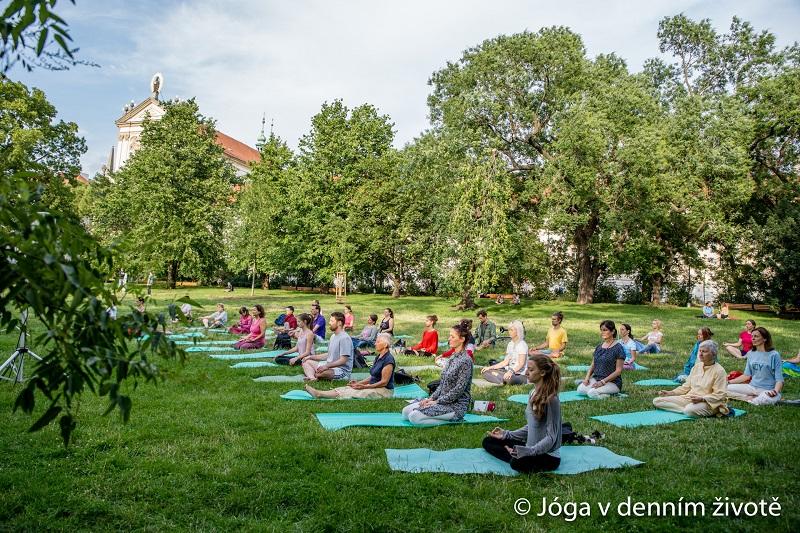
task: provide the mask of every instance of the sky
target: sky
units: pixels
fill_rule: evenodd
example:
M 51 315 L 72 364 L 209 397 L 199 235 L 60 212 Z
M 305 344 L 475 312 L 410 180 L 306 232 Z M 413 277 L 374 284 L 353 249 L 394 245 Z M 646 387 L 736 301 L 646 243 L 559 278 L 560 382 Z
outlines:
M 149 95 L 149 82 L 155 72 L 163 73 L 162 99 L 196 97 L 202 114 L 217 120 L 217 129 L 253 147 L 260 130 L 262 116 L 293 149 L 310 128 L 310 121 L 324 103 L 339 98 L 351 108 L 368 102 L 393 119 L 396 146 L 401 147 L 429 127 L 427 100 L 430 75 L 461 56 L 463 51 L 497 35 L 532 31 L 551 26 L 566 26 L 582 36 L 589 56 L 613 52 L 624 59 L 632 72 L 639 71 L 647 58 L 658 56 L 657 27 L 662 18 L 682 13 L 695 20 L 708 18 L 721 33 L 727 30 L 734 15 L 750 22 L 757 31 L 770 30 L 781 47 L 800 39 L 800 0 L 595 0 L 565 0 L 545 2 L 534 0 L 404 0 L 400 1 L 324 0 L 213 0 L 169 1 L 76 0 L 76 5 L 60 0 L 55 11 L 67 21 L 80 58 L 97 63 L 99 67 L 79 66 L 65 72 L 11 70 L 8 77 L 42 89 L 64 120 L 76 122 L 89 148 L 82 160 L 83 172 L 92 177 L 107 160 L 117 132 L 114 122 L 123 114 L 123 107 L 132 100 L 139 103 Z

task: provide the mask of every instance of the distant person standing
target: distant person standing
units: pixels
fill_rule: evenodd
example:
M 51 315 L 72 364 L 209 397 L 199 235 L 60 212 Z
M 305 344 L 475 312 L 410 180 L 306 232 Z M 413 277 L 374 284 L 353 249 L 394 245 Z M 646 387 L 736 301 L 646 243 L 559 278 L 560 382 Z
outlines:
M 152 293 L 152 288 L 155 281 L 155 277 L 153 272 L 151 271 L 150 270 L 147 280 L 146 285 L 147 283 L 147 294 L 149 297 Z

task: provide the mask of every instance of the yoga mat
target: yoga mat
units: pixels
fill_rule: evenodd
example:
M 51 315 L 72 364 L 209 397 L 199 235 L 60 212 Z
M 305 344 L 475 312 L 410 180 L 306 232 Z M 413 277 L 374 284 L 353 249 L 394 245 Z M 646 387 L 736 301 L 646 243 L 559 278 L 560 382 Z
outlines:
M 422 448 L 415 449 L 386 449 L 387 460 L 392 470 L 416 473 L 425 472 L 439 472 L 455 474 L 494 474 L 508 476 L 515 476 L 520 474 L 511 468 L 509 464 L 494 457 L 481 448 L 471 449 L 457 449 L 438 451 Z M 643 462 L 632 458 L 616 454 L 607 448 L 596 446 L 562 446 L 560 449 L 561 463 L 558 469 L 549 473 L 564 475 L 572 475 L 603 468 L 612 469 L 643 464 Z
M 644 371 L 648 370 L 648 367 L 643 366 L 638 363 L 634 362 L 634 370 L 639 371 Z
M 275 350 L 266 352 L 246 353 L 222 354 L 215 354 L 209 355 L 210 358 L 220 360 L 235 360 L 250 359 L 269 358 L 273 358 L 285 351 L 283 350 Z
M 210 333 L 218 334 L 239 335 L 239 334 L 229 332 L 228 330 L 224 329 L 208 329 L 210 330 L 206 330 Z
M 249 361 L 245 362 L 241 362 L 230 366 L 230 368 L 236 368 L 234 369 L 245 368 L 270 367 L 276 367 L 281 366 L 273 362 L 265 361 Z
M 441 347 L 445 347 L 449 346 L 449 341 L 441 341 L 443 342 L 438 342 L 438 346 Z
M 579 393 L 576 391 L 565 391 L 560 393 L 559 394 L 559 401 L 563 403 L 574 401 L 590 400 L 595 399 Z M 527 405 L 528 401 L 528 394 L 518 394 L 507 397 L 508 401 Z M 621 398 L 626 398 L 628 395 L 620 393 L 620 394 L 612 395 L 610 396 Z
M 200 341 L 182 340 L 174 341 L 176 345 L 195 345 L 199 346 L 214 345 L 229 345 L 233 342 L 228 340 L 204 341 Z
M 590 418 L 619 427 L 628 428 L 665 424 L 686 420 L 697 420 L 697 418 L 690 417 L 686 415 L 663 410 L 651 410 L 647 411 L 643 411 L 606 415 L 594 416 Z M 734 409 L 735 416 L 740 416 L 745 415 L 746 411 Z
M 333 431 L 354 426 L 385 427 L 408 427 L 427 428 L 436 426 L 416 426 L 403 418 L 400 412 L 380 412 L 378 413 L 319 413 L 315 414 L 322 427 L 329 431 Z M 494 422 L 499 422 L 507 420 L 492 416 L 482 415 L 466 414 L 461 422 L 444 422 L 439 425 L 472 424 Z
M 800 365 L 784 361 L 782 365 L 783 375 L 787 377 L 800 377 Z
M 565 368 L 569 371 L 581 372 L 585 372 L 589 370 L 590 366 L 591 365 L 569 365 Z
M 668 386 L 675 387 L 681 384 L 673 380 L 658 378 L 660 379 L 652 379 L 642 380 L 634 382 L 634 385 L 645 386 Z
M 232 347 L 208 346 L 191 346 L 184 351 L 189 352 L 199 352 L 222 351 L 232 351 L 236 349 Z
M 408 366 L 402 366 L 398 365 L 398 369 L 402 369 L 408 372 L 416 372 L 430 370 L 441 370 L 441 367 L 434 365 L 430 365 Z
M 411 338 L 411 335 L 403 334 L 399 334 L 401 335 L 394 335 L 394 338 L 397 339 L 404 339 Z
M 304 382 L 304 374 L 296 374 L 294 375 L 285 375 L 263 376 L 253 379 L 254 382 L 281 383 L 292 382 Z M 369 377 L 369 373 L 352 373 L 350 379 L 357 380 L 361 380 Z M 344 380 L 336 380 L 340 382 Z
M 490 382 L 482 378 L 473 378 L 472 385 L 482 388 L 498 387 L 503 385 L 491 382 Z
M 176 338 L 201 338 L 205 336 L 203 332 L 198 331 L 196 332 L 190 332 L 180 333 L 168 334 L 167 337 L 171 339 Z
M 421 388 L 416 384 L 409 384 L 411 385 L 396 386 L 394 390 L 394 394 L 393 398 L 398 399 L 409 399 L 424 398 L 428 397 L 428 393 Z M 310 394 L 304 390 L 292 390 L 280 396 L 282 399 L 293 400 L 314 400 L 315 398 Z M 320 400 L 337 400 L 340 398 L 320 398 Z M 347 399 L 355 399 L 353 398 L 344 398 Z M 375 398 L 378 399 L 385 399 L 383 398 Z

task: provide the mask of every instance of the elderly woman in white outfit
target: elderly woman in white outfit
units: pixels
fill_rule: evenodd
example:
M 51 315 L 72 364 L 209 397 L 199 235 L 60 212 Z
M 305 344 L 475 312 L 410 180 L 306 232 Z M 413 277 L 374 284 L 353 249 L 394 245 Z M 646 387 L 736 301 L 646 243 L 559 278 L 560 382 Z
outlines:
M 520 321 L 516 320 L 510 324 L 508 329 L 511 339 L 507 346 L 505 359 L 497 364 L 482 368 L 480 372 L 486 380 L 493 383 L 517 385 L 527 383 L 526 370 L 528 359 L 528 347 L 524 339 L 524 329 L 523 325 Z

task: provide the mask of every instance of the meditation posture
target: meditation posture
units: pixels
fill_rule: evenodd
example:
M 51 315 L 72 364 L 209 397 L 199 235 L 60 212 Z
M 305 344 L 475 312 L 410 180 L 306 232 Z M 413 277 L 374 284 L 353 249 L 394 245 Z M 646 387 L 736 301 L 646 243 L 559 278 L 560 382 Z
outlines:
M 371 347 L 375 346 L 375 342 L 378 332 L 377 320 L 378 318 L 376 314 L 370 314 L 367 323 L 358 337 L 351 337 L 353 344 L 355 350 L 362 347 Z
M 370 377 L 359 381 L 354 380 L 349 382 L 347 386 L 335 388 L 328 391 L 318 390 L 307 384 L 305 388 L 307 392 L 316 398 L 330 398 L 347 399 L 351 398 L 370 399 L 391 398 L 394 393 L 394 372 L 396 365 L 394 358 L 390 352 L 392 337 L 386 333 L 382 333 L 377 336 L 375 343 L 377 355 L 374 363 L 370 368 Z
M 557 311 L 551 317 L 551 326 L 546 336 L 546 341 L 528 351 L 530 355 L 546 355 L 552 358 L 557 359 L 563 355 L 568 342 L 568 338 L 566 330 L 562 327 L 563 317 L 563 312 Z
M 720 312 L 717 316 L 718 319 L 722 319 L 725 320 L 729 318 L 730 314 L 729 307 L 727 303 L 723 303 L 721 307 Z
M 525 413 L 527 424 L 518 430 L 510 431 L 495 427 L 484 439 L 482 445 L 485 450 L 495 457 L 509 463 L 514 470 L 525 473 L 552 471 L 560 466 L 560 450 L 562 439 L 562 422 L 560 402 L 558 396 L 560 384 L 560 370 L 558 364 L 545 356 L 535 356 L 527 364 L 527 379 L 536 385 L 530 395 Z
M 706 318 L 708 319 L 715 318 L 714 310 L 712 305 L 711 302 L 707 301 L 703 307 L 702 310 L 702 314 L 701 318 Z
M 697 332 L 697 339 L 683 368 L 681 373 L 673 379 L 681 383 L 686 381 L 697 362 L 698 351 L 701 343 L 711 339 L 714 333 L 707 327 L 702 327 Z
M 620 343 L 625 353 L 625 358 L 623 366 L 623 369 L 628 370 L 635 369 L 635 362 L 639 347 L 636 341 L 632 336 L 632 328 L 630 324 L 623 323 L 620 327 Z
M 728 383 L 728 398 L 746 401 L 754 405 L 774 405 L 781 399 L 781 393 L 784 383 L 780 354 L 774 349 L 771 336 L 768 330 L 762 327 L 756 327 L 752 332 L 753 347 L 746 355 L 746 365 L 743 375 L 735 378 Z M 751 382 L 746 383 L 749 377 Z
M 652 321 L 652 330 L 646 335 L 639 340 L 647 343 L 640 351 L 640 353 L 651 353 L 656 354 L 662 351 L 661 345 L 663 341 L 662 322 L 657 319 Z
M 312 303 L 311 310 L 311 315 L 313 320 L 312 325 L 312 330 L 316 336 L 318 340 L 322 342 L 325 341 L 326 333 L 326 323 L 325 318 L 321 315 L 321 311 L 320 307 L 318 303 Z
M 515 293 L 512 296 L 512 305 L 519 305 L 521 304 L 521 300 L 519 294 Z
M 470 330 L 463 321 L 450 329 L 449 340 L 449 346 L 455 351 L 442 371 L 440 384 L 429 398 L 410 404 L 401 411 L 404 418 L 417 425 L 436 425 L 461 420 L 468 409 L 471 401 L 470 389 L 472 382 L 473 363 L 466 351 L 466 346 L 470 336 Z
M 293 306 L 287 306 L 285 309 L 284 323 L 280 331 L 290 332 L 298 328 L 298 321 L 296 316 L 294 315 L 295 309 Z
M 249 333 L 251 324 L 253 320 L 247 307 L 243 306 L 239 310 L 240 317 L 238 323 L 230 327 L 228 331 L 231 333 L 240 334 Z
M 727 415 L 730 411 L 726 403 L 727 399 L 727 384 L 726 371 L 717 361 L 718 345 L 712 340 L 704 340 L 699 344 L 697 364 L 694 365 L 686 381 L 681 385 L 670 391 L 662 390 L 658 392 L 659 397 L 653 399 L 653 404 L 656 408 L 679 413 L 695 417 L 705 417 Z
M 349 333 L 353 331 L 355 319 L 350 305 L 345 305 L 344 308 L 345 309 L 344 314 L 345 319 L 344 326 L 344 330 Z
M 726 351 L 733 356 L 739 358 L 744 358 L 747 353 L 752 349 L 752 331 L 756 328 L 756 324 L 755 320 L 750 319 L 745 322 L 745 328 L 739 335 L 739 340 L 735 343 L 722 343 Z
M 443 368 L 445 367 L 450 357 L 457 351 L 452 347 L 435 359 L 435 364 Z M 474 337 L 469 333 L 465 350 L 470 359 L 474 360 L 474 354 L 476 346 Z M 460 322 L 461 325 L 471 332 L 472 328 L 472 320 L 468 319 L 462 319 Z
M 504 360 L 494 365 L 485 367 L 480 370 L 481 375 L 488 381 L 492 383 L 518 385 L 527 383 L 526 370 L 528 363 L 528 347 L 524 339 L 524 327 L 520 321 L 515 320 L 509 325 L 508 329 L 511 339 L 507 346 L 506 353 Z
M 393 336 L 394 332 L 394 314 L 391 308 L 384 309 L 383 318 L 380 324 L 379 329 L 381 333 L 388 333 Z
M 622 347 L 616 339 L 617 333 L 615 323 L 610 320 L 604 320 L 600 325 L 600 331 L 602 342 L 595 349 L 592 362 L 584 380 L 577 388 L 577 392 L 596 399 L 606 398 L 610 395 L 620 393 L 622 389 L 622 378 L 623 364 L 625 357 L 625 353 Z
M 228 317 L 223 304 L 219 302 L 216 306 L 216 311 L 209 315 L 200 317 L 204 327 L 209 328 L 224 328 Z
M 477 351 L 481 350 L 485 348 L 495 347 L 496 339 L 496 326 L 494 322 L 490 321 L 486 310 L 482 309 L 477 312 L 479 323 L 475 331 L 474 336 Z
M 435 357 L 438 352 L 438 332 L 435 328 L 438 318 L 436 315 L 430 315 L 426 317 L 425 328 L 422 337 L 421 342 L 404 351 L 406 355 L 426 356 L 430 357 L 431 356 Z
M 329 342 L 328 353 L 310 356 L 303 361 L 302 366 L 307 381 L 343 379 L 349 379 L 353 365 L 353 347 L 351 339 L 343 330 L 344 316 L 342 312 L 332 312 L 329 321 L 330 328 L 333 333 Z
M 266 323 L 264 307 L 257 303 L 252 310 L 253 319 L 250 327 L 249 334 L 242 338 L 234 344 L 234 348 L 242 350 L 257 349 L 263 347 L 265 343 Z
M 292 348 L 281 353 L 274 360 L 280 364 L 284 364 L 295 365 L 304 361 L 309 357 L 315 355 L 314 346 L 316 338 L 311 329 L 312 319 L 310 315 L 306 313 L 302 313 L 299 317 L 299 329 L 294 330 L 293 334 L 297 340 L 296 345 Z M 290 359 L 286 360 L 286 356 L 295 353 L 298 355 Z

